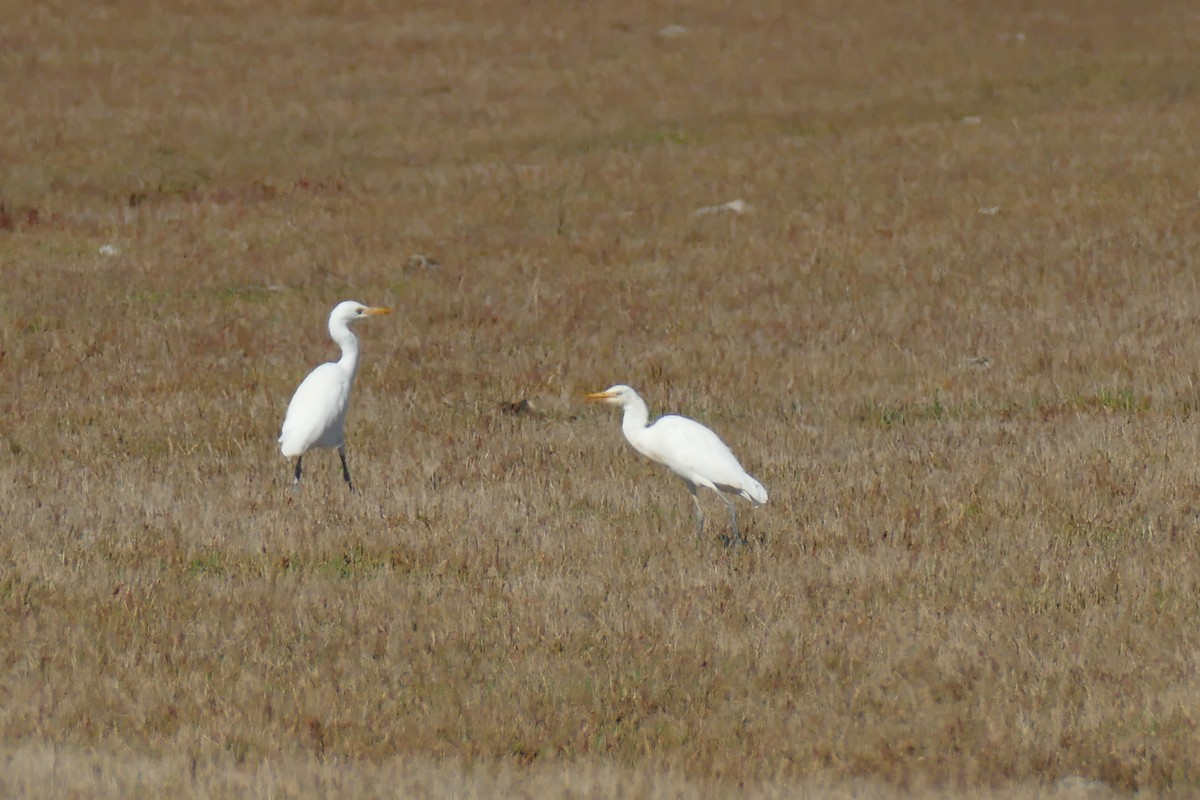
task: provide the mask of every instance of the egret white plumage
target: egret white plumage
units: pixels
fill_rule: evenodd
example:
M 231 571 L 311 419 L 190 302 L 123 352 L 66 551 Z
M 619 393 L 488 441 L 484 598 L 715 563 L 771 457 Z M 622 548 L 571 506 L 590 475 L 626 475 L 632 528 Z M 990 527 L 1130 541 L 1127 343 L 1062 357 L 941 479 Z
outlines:
M 703 509 L 697 495 L 697 487 L 702 486 L 712 490 L 726 503 L 730 513 L 731 535 L 724 540 L 731 544 L 745 544 L 745 539 L 738 533 L 735 502 L 726 494 L 740 495 L 756 507 L 767 503 L 768 497 L 766 489 L 743 469 L 729 448 L 712 430 L 689 418 L 673 415 L 663 416 L 650 425 L 648 408 L 636 391 L 625 385 L 615 385 L 604 391 L 586 395 L 587 400 L 605 402 L 623 407 L 622 430 L 627 440 L 638 452 L 666 466 L 684 481 L 695 505 L 698 535 L 702 535 L 705 519 Z
M 288 406 L 279 441 L 281 452 L 287 458 L 295 457 L 294 486 L 300 483 L 302 457 L 311 447 L 336 448 L 340 457 L 344 479 L 352 492 L 353 486 L 346 460 L 344 437 L 344 426 L 353 382 L 357 371 L 359 356 L 359 341 L 349 326 L 366 317 L 392 313 L 389 308 L 371 307 L 356 301 L 344 301 L 335 306 L 329 317 L 328 327 L 330 335 L 341 351 L 340 360 L 322 364 L 311 371 L 296 390 Z

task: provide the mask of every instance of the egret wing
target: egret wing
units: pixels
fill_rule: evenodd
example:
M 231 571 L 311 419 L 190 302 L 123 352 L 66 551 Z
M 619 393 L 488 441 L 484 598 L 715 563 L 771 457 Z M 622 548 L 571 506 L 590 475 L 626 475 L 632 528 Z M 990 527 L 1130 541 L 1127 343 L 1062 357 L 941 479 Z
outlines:
M 290 457 L 300 455 L 312 446 L 335 447 L 343 443 L 343 423 L 350 392 L 350 380 L 336 363 L 330 362 L 319 366 L 310 373 L 298 387 L 289 404 L 279 441 L 284 455 Z
M 740 487 L 746 474 L 729 447 L 710 429 L 692 419 L 672 415 L 659 418 L 648 430 L 649 456 L 658 460 L 685 479 L 693 480 L 698 476 L 719 485 Z

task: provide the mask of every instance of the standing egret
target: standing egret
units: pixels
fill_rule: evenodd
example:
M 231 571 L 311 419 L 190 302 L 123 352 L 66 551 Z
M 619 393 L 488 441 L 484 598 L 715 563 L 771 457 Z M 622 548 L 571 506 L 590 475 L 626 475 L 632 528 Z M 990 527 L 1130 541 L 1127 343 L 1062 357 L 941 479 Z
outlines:
M 288 406 L 279 441 L 281 452 L 287 458 L 295 457 L 294 486 L 300 483 L 302 457 L 311 447 L 336 448 L 340 457 L 344 479 L 352 492 L 353 486 L 346 460 L 344 440 L 344 426 L 352 386 L 357 370 L 359 354 L 358 339 L 350 328 L 351 324 L 366 317 L 392 313 L 389 308 L 371 307 L 355 301 L 345 301 L 338 304 L 330 314 L 328 325 L 330 336 L 342 351 L 339 361 L 325 363 L 312 370 L 297 388 Z
M 674 415 L 665 416 L 648 425 L 649 411 L 641 397 L 628 385 L 616 385 L 604 391 L 586 395 L 586 399 L 622 406 L 624 411 L 622 429 L 627 440 L 638 452 L 666 466 L 682 479 L 690 492 L 696 511 L 698 536 L 703 534 L 704 512 L 697 495 L 697 486 L 708 487 L 727 504 L 730 513 L 731 535 L 723 540 L 730 544 L 746 544 L 738 531 L 735 504 L 725 493 L 739 494 L 756 507 L 767 503 L 768 497 L 766 489 L 743 469 L 726 444 L 710 429 L 691 419 Z

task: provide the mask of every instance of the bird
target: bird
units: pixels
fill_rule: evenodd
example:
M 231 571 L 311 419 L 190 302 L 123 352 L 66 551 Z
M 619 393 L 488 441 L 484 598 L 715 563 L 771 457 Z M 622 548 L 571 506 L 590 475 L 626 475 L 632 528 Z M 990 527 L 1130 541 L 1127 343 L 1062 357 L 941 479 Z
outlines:
M 311 371 L 299 385 L 289 403 L 279 439 L 280 450 L 285 458 L 296 458 L 293 488 L 299 487 L 302 471 L 302 458 L 311 447 L 336 448 L 339 454 L 344 480 L 351 491 L 355 491 L 345 458 L 344 425 L 359 358 L 359 343 L 350 326 L 361 319 L 392 313 L 390 308 L 372 307 L 356 301 L 343 301 L 336 305 L 329 316 L 328 329 L 331 337 L 341 350 L 340 360 L 322 364 Z
M 741 495 L 756 508 L 768 502 L 768 493 L 762 484 L 744 470 L 729 448 L 712 430 L 692 419 L 675 415 L 664 416 L 649 425 L 649 408 L 635 390 L 619 383 L 603 391 L 587 394 L 586 400 L 617 405 L 623 408 L 622 430 L 629 443 L 641 454 L 664 465 L 681 478 L 687 487 L 695 506 L 697 535 L 702 537 L 705 519 L 703 508 L 697 495 L 697 487 L 705 487 L 716 493 L 727 505 L 730 516 L 731 534 L 721 539 L 727 544 L 743 545 L 747 542 L 738 532 L 735 503 L 727 494 Z

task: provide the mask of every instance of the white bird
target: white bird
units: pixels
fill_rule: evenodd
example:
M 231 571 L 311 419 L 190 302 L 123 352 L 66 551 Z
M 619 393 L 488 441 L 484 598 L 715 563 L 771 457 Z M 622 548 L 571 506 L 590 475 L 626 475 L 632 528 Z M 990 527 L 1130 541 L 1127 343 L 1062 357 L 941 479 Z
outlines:
M 330 336 L 342 351 L 339 361 L 325 363 L 312 370 L 297 388 L 288 406 L 279 441 L 281 452 L 287 458 L 295 457 L 294 486 L 300 483 L 302 457 L 312 447 L 337 448 L 341 462 L 344 479 L 352 492 L 353 486 L 346 461 L 344 438 L 344 426 L 352 385 L 357 371 L 359 355 L 358 339 L 350 328 L 351 324 L 366 317 L 392 313 L 388 308 L 370 307 L 356 301 L 345 301 L 338 304 L 330 314 L 328 325 Z
M 622 430 L 627 440 L 638 452 L 666 466 L 682 479 L 690 492 L 696 511 L 698 536 L 703 534 L 704 512 L 697 495 L 697 486 L 708 487 L 728 505 L 732 534 L 723 540 L 729 544 L 745 544 L 738 531 L 735 504 L 725 493 L 740 495 L 756 507 L 769 501 L 766 489 L 743 469 L 726 444 L 710 429 L 691 419 L 674 415 L 665 416 L 648 425 L 649 411 L 641 397 L 627 385 L 615 385 L 604 391 L 585 395 L 588 400 L 605 402 L 624 407 Z

